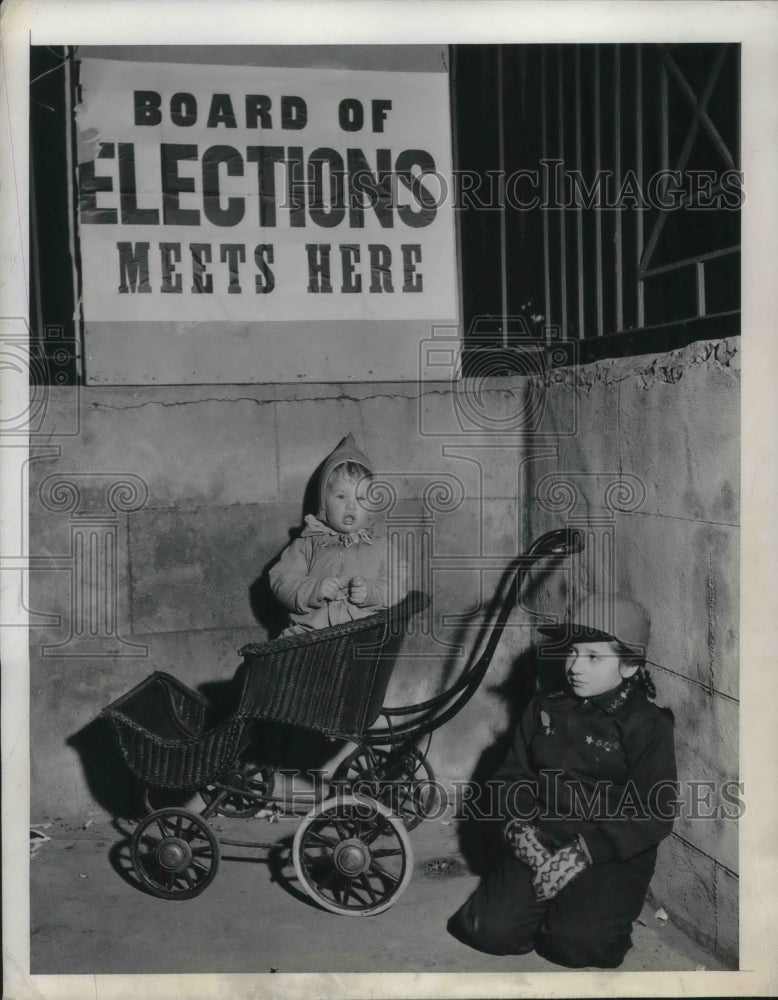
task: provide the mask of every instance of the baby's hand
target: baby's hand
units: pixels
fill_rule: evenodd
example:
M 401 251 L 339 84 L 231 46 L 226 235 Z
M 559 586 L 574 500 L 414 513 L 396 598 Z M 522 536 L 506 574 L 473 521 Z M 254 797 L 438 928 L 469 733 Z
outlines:
M 317 589 L 317 596 L 320 601 L 332 601 L 337 599 L 339 591 L 342 585 L 341 579 L 336 577 L 329 577 L 321 580 Z
M 349 598 L 350 602 L 359 607 L 363 607 L 367 602 L 368 591 L 367 580 L 361 577 L 354 577 L 349 581 L 348 588 Z

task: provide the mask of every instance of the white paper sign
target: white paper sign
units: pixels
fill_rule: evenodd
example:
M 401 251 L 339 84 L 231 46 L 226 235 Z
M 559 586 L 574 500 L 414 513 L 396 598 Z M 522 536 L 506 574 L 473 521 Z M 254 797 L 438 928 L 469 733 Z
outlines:
M 413 334 L 402 330 L 392 350 L 397 370 L 376 376 L 370 342 L 364 345 L 361 368 L 349 357 L 346 378 L 415 377 L 419 321 L 451 322 L 457 315 L 448 77 L 444 72 L 396 72 L 145 63 L 86 58 L 82 60 L 77 111 L 80 254 L 89 374 L 108 382 L 113 363 L 104 361 L 113 336 L 133 339 L 133 324 L 160 324 L 155 334 L 138 329 L 140 347 L 149 335 L 180 338 L 208 322 L 207 350 L 217 362 L 212 372 L 199 351 L 196 365 L 199 381 L 247 381 L 245 365 L 254 355 L 269 376 L 317 378 L 314 369 L 285 376 L 268 351 L 268 334 L 277 349 L 281 324 L 318 324 L 312 349 L 337 373 L 336 355 L 354 349 L 354 330 L 341 337 L 339 323 L 362 323 L 372 339 L 393 337 L 393 324 L 411 321 Z M 220 356 L 234 337 L 249 338 L 257 353 L 238 351 L 239 371 L 232 371 Z M 137 372 L 115 371 L 117 381 L 138 381 Z M 170 381 L 191 381 L 183 367 Z M 128 354 L 127 343 L 117 350 L 117 362 Z

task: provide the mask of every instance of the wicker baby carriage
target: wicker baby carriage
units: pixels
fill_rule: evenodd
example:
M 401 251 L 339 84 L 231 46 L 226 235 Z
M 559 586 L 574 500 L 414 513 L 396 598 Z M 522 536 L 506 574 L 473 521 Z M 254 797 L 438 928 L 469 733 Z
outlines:
M 233 679 L 235 708 L 225 719 L 208 726 L 208 700 L 168 674 L 157 671 L 102 710 L 127 766 L 150 792 L 146 802 L 152 803 L 157 790 L 198 790 L 207 804 L 200 814 L 178 806 L 155 807 L 135 829 L 131 843 L 133 872 L 147 891 L 166 899 L 186 899 L 200 894 L 215 877 L 220 858 L 219 843 L 206 821 L 213 815 L 250 816 L 272 802 L 273 767 L 241 759 L 249 727 L 257 721 L 292 725 L 358 744 L 379 714 L 409 618 L 427 607 L 427 597 L 415 591 L 396 607 L 344 625 L 241 648 L 244 661 Z M 387 908 L 407 886 L 412 870 L 412 853 L 404 824 L 387 805 L 341 786 L 337 796 L 315 804 L 294 838 L 293 861 L 302 885 L 321 905 L 336 912 L 363 915 Z M 331 852 L 321 848 L 335 826 L 349 843 Z M 267 845 L 222 838 L 220 843 L 262 847 Z
M 408 885 L 412 872 L 412 852 L 408 831 L 428 816 L 437 788 L 431 768 L 417 744 L 459 711 L 479 687 L 509 616 L 516 603 L 526 570 L 542 557 L 578 552 L 584 543 L 578 532 L 561 530 L 543 535 L 506 573 L 509 582 L 483 651 L 448 690 L 419 704 L 387 709 L 383 703 L 395 661 L 412 617 L 427 607 L 428 597 L 415 591 L 397 606 L 358 621 L 297 636 L 242 647 L 244 661 L 232 681 L 233 709 L 213 724 L 208 719 L 209 701 L 170 675 L 157 671 L 102 711 L 129 769 L 149 791 L 198 791 L 206 806 L 199 814 L 176 804 L 156 808 L 158 796 L 146 794 L 150 812 L 135 829 L 129 846 L 134 874 L 146 891 L 165 899 L 188 899 L 200 894 L 214 879 L 220 862 L 220 844 L 266 848 L 274 845 L 215 836 L 208 821 L 212 816 L 251 817 L 279 800 L 273 794 L 275 764 L 246 757 L 251 726 L 269 723 L 302 727 L 355 745 L 333 774 L 327 795 L 308 802 L 292 844 L 292 861 L 301 886 L 323 908 L 340 914 L 362 916 L 378 913 L 392 905 Z M 294 811 L 300 804 L 283 800 Z

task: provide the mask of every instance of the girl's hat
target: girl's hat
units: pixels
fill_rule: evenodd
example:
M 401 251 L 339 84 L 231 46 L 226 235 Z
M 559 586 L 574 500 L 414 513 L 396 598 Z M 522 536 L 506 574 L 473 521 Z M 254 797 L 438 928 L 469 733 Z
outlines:
M 575 642 L 616 640 L 622 645 L 639 656 L 645 657 L 650 633 L 650 617 L 648 611 L 638 602 L 614 593 L 593 593 L 580 602 L 574 611 L 568 614 L 564 623 L 552 626 L 543 626 L 539 630 L 543 635 L 550 636 L 558 643 L 567 645 Z
M 338 466 L 352 462 L 365 468 L 368 472 L 372 471 L 371 464 L 366 455 L 358 449 L 352 433 L 348 433 L 324 461 L 321 467 L 319 479 L 319 509 L 321 513 L 325 509 L 326 489 L 329 478 L 332 473 Z

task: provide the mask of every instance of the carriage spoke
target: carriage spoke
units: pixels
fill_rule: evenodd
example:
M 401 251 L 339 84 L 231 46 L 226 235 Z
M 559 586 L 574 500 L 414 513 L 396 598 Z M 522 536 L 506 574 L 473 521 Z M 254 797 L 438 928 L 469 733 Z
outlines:
M 377 816 L 375 822 L 362 839 L 365 844 L 368 845 L 372 844 L 378 837 L 385 834 L 386 820 L 381 816 Z
M 378 902 L 379 897 L 375 890 L 371 885 L 365 874 L 364 873 L 358 877 L 360 882 L 363 885 L 373 903 Z
M 159 839 L 159 838 L 148 831 L 144 831 L 140 838 L 144 845 L 147 846 L 150 851 L 154 850 Z
M 337 877 L 339 873 L 333 868 L 320 883 L 322 889 L 330 892 L 334 900 L 341 905 L 346 901 L 340 898 L 338 890 L 338 881 Z
M 162 817 L 157 817 L 155 821 L 157 826 L 159 829 L 161 837 L 166 838 L 169 834 L 169 830 L 164 822 Z
M 373 858 L 379 857 L 381 858 L 402 857 L 403 853 L 402 847 L 398 845 L 397 847 L 392 847 L 378 848 L 370 852 Z
M 333 848 L 337 845 L 338 841 L 326 836 L 319 831 L 312 828 L 308 831 L 307 840 L 315 839 L 328 847 Z
M 340 840 L 344 840 L 349 839 L 352 835 L 348 828 L 345 825 L 343 820 L 337 817 L 333 817 L 332 824 L 337 832 Z
M 369 900 L 360 895 L 357 890 L 357 886 L 354 880 L 349 879 L 346 883 L 346 904 L 349 898 L 353 899 L 358 905 L 357 907 L 350 907 L 353 909 L 357 908 L 362 909 L 369 905 Z
M 377 873 L 382 877 L 387 879 L 395 884 L 399 884 L 400 880 L 400 876 L 397 876 L 385 869 L 372 859 L 369 870 Z
M 365 821 L 356 815 L 352 820 L 352 828 L 351 837 L 359 840 L 364 841 L 364 836 L 363 832 L 365 827 Z
M 190 888 L 197 883 L 197 878 L 196 874 L 191 874 L 188 869 L 179 874 L 180 879 L 184 884 L 184 888 Z
M 365 753 L 360 753 L 352 762 L 348 770 L 350 772 L 354 772 L 356 776 L 365 771 L 370 769 L 371 767 L 370 761 Z

